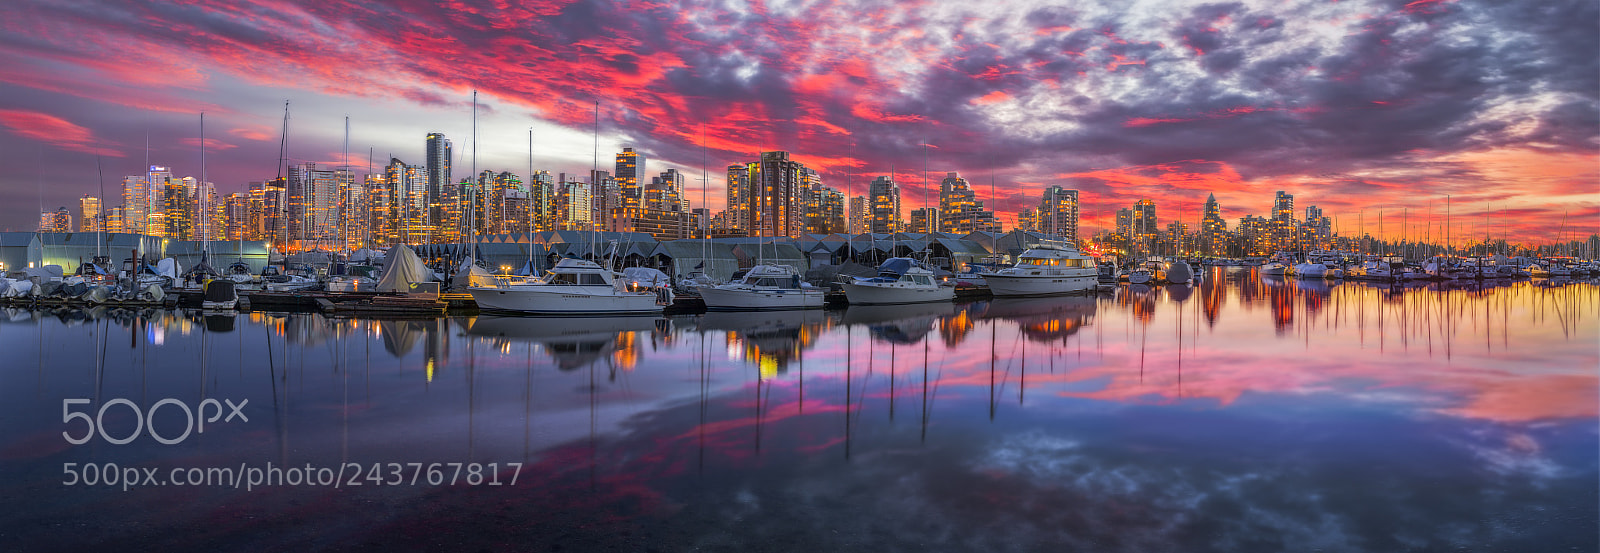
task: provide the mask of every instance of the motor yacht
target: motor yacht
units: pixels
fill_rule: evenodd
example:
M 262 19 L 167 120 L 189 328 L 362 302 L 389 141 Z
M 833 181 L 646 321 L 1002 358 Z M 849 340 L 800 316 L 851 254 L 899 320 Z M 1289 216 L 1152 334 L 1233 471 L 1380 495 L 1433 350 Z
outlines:
M 866 278 L 856 277 L 842 285 L 850 305 L 862 305 L 902 304 L 949 301 L 954 297 L 955 287 L 943 285 L 934 279 L 934 272 L 909 258 L 890 258 L 880 265 L 878 277 Z
M 983 274 L 993 296 L 1019 296 L 1063 294 L 1087 290 L 1095 285 L 1098 274 L 1094 260 L 1074 249 L 1062 248 L 1038 247 L 1024 252 L 1015 266 Z
M 666 305 L 671 304 L 670 291 L 630 290 L 614 273 L 589 260 L 567 258 L 559 261 L 543 278 L 520 282 L 508 281 L 491 285 L 469 287 L 468 291 L 482 310 L 547 315 L 593 315 L 661 313 Z
M 776 265 L 762 264 L 751 268 L 739 280 L 716 286 L 698 288 L 708 310 L 772 310 L 821 308 L 824 302 L 824 291 L 803 282 L 795 269 L 787 265 Z

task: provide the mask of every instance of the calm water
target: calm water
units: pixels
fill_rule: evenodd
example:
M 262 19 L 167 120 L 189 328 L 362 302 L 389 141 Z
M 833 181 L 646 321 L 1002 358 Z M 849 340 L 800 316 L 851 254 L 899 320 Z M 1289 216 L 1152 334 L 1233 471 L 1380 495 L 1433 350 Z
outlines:
M 0 542 L 10 551 L 370 548 L 509 551 L 1596 551 L 1600 516 L 1600 284 L 1400 287 L 1262 280 L 1231 270 L 1196 288 L 1127 288 L 1101 296 L 667 319 L 523 319 L 486 316 L 417 321 L 332 320 L 315 314 L 8 313 L 0 320 Z M 204 399 L 249 402 L 202 432 L 159 444 L 142 428 L 129 444 L 109 444 L 101 435 L 74 446 L 86 423 L 63 423 L 63 400 L 92 417 L 114 399 L 145 410 L 173 398 L 145 421 L 169 440 Z M 341 486 L 154 485 L 175 470 L 346 466 Z M 480 484 L 428 485 L 432 463 L 481 463 Z M 138 473 L 137 485 L 64 484 L 88 465 Z M 99 420 L 113 440 L 137 431 L 131 406 L 112 404 Z

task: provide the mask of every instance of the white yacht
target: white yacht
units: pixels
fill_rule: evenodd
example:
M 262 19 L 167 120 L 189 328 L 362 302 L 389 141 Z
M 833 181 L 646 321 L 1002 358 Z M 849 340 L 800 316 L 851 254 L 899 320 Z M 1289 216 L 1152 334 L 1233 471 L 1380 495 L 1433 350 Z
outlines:
M 740 280 L 712 287 L 700 287 L 699 292 L 708 310 L 764 310 L 821 308 L 824 302 L 824 291 L 802 282 L 797 272 L 792 267 L 785 265 L 767 265 L 763 264 L 751 268 Z
M 613 273 L 590 260 L 566 258 L 559 261 L 543 278 L 517 283 L 508 282 L 489 286 L 475 286 L 467 288 L 480 308 L 486 310 L 532 314 L 568 315 L 630 314 L 661 313 L 665 306 L 659 293 L 648 291 L 631 291 Z
M 934 280 L 934 272 L 921 266 L 910 258 L 890 258 L 879 266 L 879 276 L 871 278 L 856 278 L 842 285 L 850 305 L 863 305 L 902 304 L 951 301 L 954 296 L 954 287 L 942 285 Z
M 1095 286 L 1098 274 L 1095 261 L 1073 249 L 1063 249 L 1042 247 L 1025 251 L 1016 265 L 983 275 L 993 296 L 1018 296 L 1062 294 L 1087 290 Z

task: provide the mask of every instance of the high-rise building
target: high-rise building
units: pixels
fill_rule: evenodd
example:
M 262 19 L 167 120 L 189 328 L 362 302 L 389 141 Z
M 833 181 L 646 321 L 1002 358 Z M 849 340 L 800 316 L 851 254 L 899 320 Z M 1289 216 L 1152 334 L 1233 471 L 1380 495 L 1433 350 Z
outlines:
M 426 157 L 424 165 L 426 169 L 426 181 L 427 201 L 431 201 L 439 196 L 447 185 L 452 184 L 452 143 L 443 133 L 434 132 L 426 134 Z
M 1251 215 L 1247 215 L 1240 220 L 1237 228 L 1243 255 L 1266 255 L 1275 252 L 1270 228 L 1271 220 Z
M 260 183 L 261 208 L 262 218 L 261 237 L 266 240 L 281 252 L 286 250 L 288 239 L 287 212 L 288 202 L 286 189 L 287 185 L 287 178 L 281 177 Z
M 1133 233 L 1133 210 L 1129 208 L 1121 208 L 1116 213 L 1116 234 L 1121 237 L 1124 241 L 1131 240 Z
M 226 224 L 224 236 L 228 240 L 256 240 L 259 235 L 259 212 L 252 208 L 252 195 L 248 193 L 232 193 L 223 199 Z
M 105 231 L 113 233 L 120 233 L 125 232 L 123 227 L 124 213 L 124 208 L 120 206 L 110 208 L 106 212 L 106 218 Z
M 558 205 L 561 209 L 559 227 L 563 230 L 590 230 L 593 222 L 593 201 L 590 194 L 591 187 L 588 183 L 574 182 L 562 182 Z
M 592 213 L 588 220 L 595 224 L 603 226 L 605 222 L 603 218 L 614 208 L 621 206 L 621 195 L 616 179 L 609 171 L 601 170 L 591 170 L 589 177 L 591 209 Z
M 54 211 L 41 212 L 40 219 L 39 232 L 55 232 L 59 233 L 72 232 L 75 230 L 72 224 L 72 217 L 70 212 L 63 206 Z
M 1158 232 L 1158 228 L 1155 203 L 1150 199 L 1140 199 L 1133 207 L 1132 227 L 1133 239 L 1141 241 L 1146 241 L 1154 238 Z
M 870 220 L 869 229 L 871 233 L 882 234 L 900 232 L 902 228 L 900 191 L 898 185 L 891 177 L 879 176 L 869 185 L 870 209 Z
M 353 183 L 353 176 L 348 171 L 319 167 L 314 161 L 289 167 L 286 191 L 288 204 L 287 221 L 289 240 L 286 244 L 287 251 L 303 251 L 313 249 L 335 249 L 341 247 L 342 229 L 340 218 L 340 191 Z
M 1227 224 L 1220 213 L 1220 206 L 1214 195 L 1210 194 L 1204 206 L 1200 232 L 1202 252 L 1209 255 L 1226 255 Z
M 865 233 L 870 230 L 870 223 L 871 215 L 866 196 L 857 196 L 849 197 L 849 233 L 853 235 Z
M 99 232 L 104 230 L 101 202 L 99 198 L 84 194 L 79 201 L 79 232 Z
M 164 233 L 165 228 L 149 228 L 149 222 L 153 219 L 157 219 L 165 204 L 164 197 L 167 183 L 172 179 L 169 167 L 151 165 L 145 174 L 125 177 L 123 183 L 124 232 L 137 233 Z
M 1037 217 L 1040 231 L 1050 235 L 1057 236 L 1074 243 L 1078 240 L 1077 232 L 1079 215 L 1079 191 L 1074 189 L 1064 189 L 1058 186 L 1049 186 L 1044 190 Z
M 1292 220 L 1294 212 L 1294 196 L 1283 191 L 1276 191 L 1272 216 L 1272 220 Z
M 803 165 L 789 159 L 789 153 L 784 151 L 761 152 L 758 162 L 747 164 L 749 175 L 749 193 L 748 201 L 750 221 L 747 230 L 758 236 L 781 237 L 798 237 L 803 231 L 801 193 L 803 189 L 802 175 Z
M 749 167 L 743 164 L 735 164 L 727 167 L 726 179 L 726 207 L 723 214 L 724 226 L 720 230 L 731 233 L 735 231 L 747 230 L 750 218 L 750 174 Z
M 940 231 L 965 234 L 977 231 L 999 231 L 1000 225 L 993 212 L 985 209 L 983 202 L 976 200 L 974 191 L 968 181 L 955 172 L 948 172 L 941 184 L 939 202 L 938 226 Z
M 548 171 L 540 170 L 534 172 L 528 179 L 527 187 L 531 228 L 529 230 L 535 232 L 557 229 L 557 217 L 553 208 L 555 199 L 555 179 Z
M 939 217 L 940 212 L 937 208 L 931 207 L 914 209 L 910 211 L 907 231 L 914 233 L 923 233 L 932 232 L 936 230 L 940 224 Z
M 675 169 L 669 169 L 656 177 L 652 177 L 651 181 L 643 190 L 643 200 L 642 207 L 653 210 L 662 211 L 687 211 L 688 203 L 684 195 L 685 176 Z M 618 183 L 619 188 L 627 195 L 627 185 L 619 176 Z M 619 158 L 619 170 L 623 167 Z M 642 155 L 637 161 L 643 162 Z
M 614 176 L 620 197 L 614 207 L 662 209 L 658 206 L 647 206 L 646 191 L 641 179 L 646 173 L 646 157 L 630 147 L 617 154 L 615 158 L 615 172 Z
M 162 214 L 165 226 L 164 237 L 174 240 L 192 240 L 194 231 L 191 192 L 192 186 L 185 182 L 188 179 L 175 179 L 167 178 L 162 197 L 163 203 Z
M 1294 219 L 1294 196 L 1283 191 L 1276 191 L 1269 232 L 1270 236 L 1270 247 L 1277 251 L 1290 251 L 1297 250 L 1299 246 L 1299 226 Z
M 817 180 L 806 189 L 803 205 L 804 232 L 812 234 L 830 234 L 847 232 L 845 213 L 845 196 L 839 191 L 821 184 L 821 180 Z
M 1322 244 L 1332 239 L 1332 226 L 1331 219 L 1323 214 L 1323 210 L 1316 206 L 1307 206 L 1305 223 L 1307 238 L 1311 241 Z

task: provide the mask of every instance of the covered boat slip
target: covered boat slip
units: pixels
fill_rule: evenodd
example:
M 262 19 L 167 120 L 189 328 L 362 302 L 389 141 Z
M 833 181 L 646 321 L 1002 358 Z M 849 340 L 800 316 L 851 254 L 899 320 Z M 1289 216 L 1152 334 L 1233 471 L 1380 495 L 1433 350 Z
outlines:
M 84 262 L 88 262 L 98 255 L 110 257 L 113 271 L 121 266 L 121 261 L 129 257 L 136 249 L 142 258 L 154 261 L 166 256 L 166 250 L 170 242 L 165 239 L 137 234 L 83 232 L 71 233 L 23 232 L 0 233 L 0 269 L 11 270 L 32 266 L 57 265 L 75 270 Z

